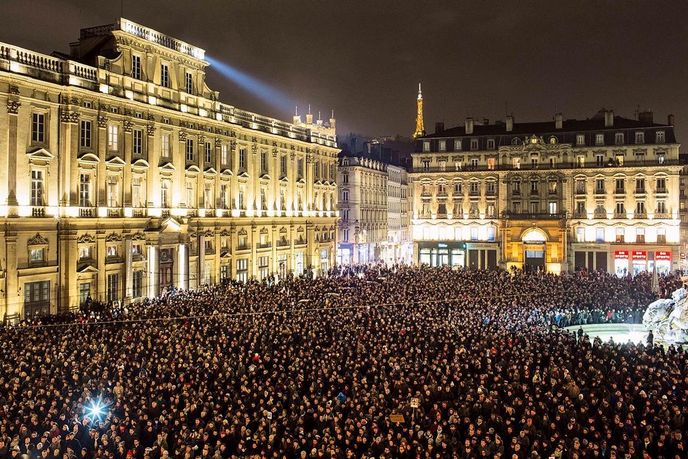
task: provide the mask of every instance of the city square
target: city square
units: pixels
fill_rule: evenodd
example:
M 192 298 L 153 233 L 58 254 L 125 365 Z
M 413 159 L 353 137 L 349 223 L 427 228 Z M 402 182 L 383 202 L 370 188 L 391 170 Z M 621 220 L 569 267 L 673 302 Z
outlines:
M 415 2 L 240 2 L 201 1 L 198 15 L 186 17 L 183 2 L 122 2 L 99 10 L 83 0 L 36 1 L 32 29 L 19 26 L 31 13 L 26 3 L 10 0 L 0 21 L 0 414 L 0 459 L 11 458 L 574 458 L 688 458 L 688 217 L 685 194 L 688 160 L 681 146 L 687 112 L 676 56 L 686 49 L 686 5 L 668 2 L 669 16 L 646 5 L 628 4 L 621 19 L 609 6 L 540 5 L 456 5 L 440 2 L 417 12 Z M 631 53 L 651 47 L 664 68 L 660 84 L 647 84 L 647 74 L 619 76 L 634 63 Z M 553 25 L 562 14 L 582 19 L 580 32 Z M 502 59 L 503 73 L 484 70 Z M 482 20 L 466 27 L 468 16 Z

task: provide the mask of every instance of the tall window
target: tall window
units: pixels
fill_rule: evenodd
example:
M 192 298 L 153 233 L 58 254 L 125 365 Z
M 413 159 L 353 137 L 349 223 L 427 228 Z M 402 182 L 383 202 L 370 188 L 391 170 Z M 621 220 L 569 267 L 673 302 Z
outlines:
M 267 204 L 266 189 L 263 187 L 261 187 L 260 192 L 261 209 L 263 210 L 267 210 Z
M 170 87 L 169 70 L 169 66 L 166 64 L 161 64 L 161 86 L 166 87 Z
M 302 179 L 303 177 L 303 171 L 304 167 L 303 159 L 298 159 L 297 162 L 297 179 Z
M 170 179 L 162 179 L 161 182 L 161 205 L 164 209 L 170 207 Z
M 657 201 L 657 213 L 660 214 L 666 214 L 666 205 L 665 201 Z
M 645 209 L 645 205 L 644 201 L 637 201 L 636 204 L 636 214 L 640 216 L 645 215 L 646 211 Z
M 615 189 L 616 193 L 624 193 L 625 189 L 625 179 L 621 178 L 617 178 L 615 181 L 616 184 Z
M 221 147 L 221 163 L 224 165 L 229 165 L 229 149 L 227 144 L 222 144 Z
M 576 145 L 579 146 L 584 146 L 585 144 L 585 135 L 583 134 L 577 134 L 576 137 Z
M 186 142 L 186 161 L 190 161 L 188 162 L 194 161 L 194 149 L 193 140 L 191 139 L 187 139 Z
M 90 193 L 91 187 L 91 174 L 80 174 L 79 193 L 79 207 L 90 207 L 91 205 Z
M 656 192 L 661 193 L 667 192 L 666 191 L 666 178 L 662 177 L 656 179 Z
M 80 146 L 84 148 L 91 148 L 92 142 L 91 133 L 92 129 L 92 125 L 91 121 L 87 120 L 82 120 L 80 124 Z
M 644 132 L 640 131 L 639 131 L 635 133 L 635 143 L 638 144 L 642 144 L 645 142 L 644 137 Z
M 442 151 L 446 151 L 446 141 L 444 140 L 440 140 L 438 143 L 438 150 L 444 152 Z
M 604 179 L 596 179 L 595 184 L 596 182 L 596 187 L 595 189 L 596 193 L 604 193 Z
M 229 197 L 229 188 L 228 184 L 222 184 L 220 186 L 220 198 L 221 206 L 224 210 L 228 207 Z
M 212 146 L 210 142 L 206 142 L 205 145 L 205 156 L 204 160 L 206 164 L 210 164 L 212 161 Z
M 186 194 L 187 206 L 188 208 L 192 208 L 196 207 L 195 191 L 194 182 L 190 180 L 186 182 Z
M 283 178 L 287 176 L 287 157 L 286 155 L 282 155 L 280 159 L 280 167 L 281 171 L 280 174 Z
M 133 272 L 132 281 L 132 298 L 138 298 L 142 296 L 143 288 L 143 270 L 137 270 Z
M 141 79 L 141 60 L 140 56 L 134 55 L 132 55 L 132 77 L 136 79 Z
M 347 190 L 343 190 L 342 193 L 342 201 L 346 202 L 347 201 L 349 200 L 349 191 Z
M 595 145 L 600 146 L 604 145 L 604 134 L 596 134 L 595 137 Z
M 185 91 L 190 94 L 194 93 L 193 92 L 193 78 L 191 73 L 186 71 L 185 76 Z
M 108 207 L 119 207 L 119 182 L 118 177 L 114 175 L 107 176 L 107 203 Z
M 616 133 L 615 136 L 615 144 L 618 145 L 622 145 L 624 142 L 624 134 L 622 133 Z
M 118 142 L 119 134 L 117 125 L 108 125 L 108 150 L 113 151 L 118 151 Z
M 665 131 L 656 131 L 656 133 L 655 138 L 656 136 L 655 142 L 658 143 L 664 143 L 665 141 Z
M 245 171 L 246 169 L 246 149 L 244 148 L 240 148 L 239 153 L 239 170 L 241 171 Z
M 38 143 L 45 143 L 45 115 L 42 113 L 32 113 L 32 141 Z
M 119 297 L 119 273 L 112 273 L 107 275 L 107 300 L 111 302 L 113 301 L 117 301 Z
M 42 170 L 32 169 L 31 172 L 31 206 L 44 206 L 44 175 Z
M 266 150 L 262 150 L 261 153 L 261 173 L 267 174 L 269 172 L 268 165 L 268 153 Z
M 142 184 L 143 180 L 141 176 L 137 177 L 132 177 L 132 199 L 131 201 L 132 207 L 138 208 L 143 207 L 143 189 Z
M 636 193 L 644 193 L 645 191 L 645 179 L 643 178 L 636 178 Z
M 170 156 L 170 134 L 168 133 L 163 133 L 161 136 L 161 156 L 164 158 L 169 158 Z
M 620 217 L 625 218 L 626 211 L 625 210 L 625 206 L 623 201 L 620 201 L 616 203 L 616 215 Z
M 133 129 L 133 140 L 132 153 L 135 155 L 143 155 L 143 131 L 140 129 Z
M 214 207 L 213 202 L 213 186 L 212 182 L 206 182 L 204 185 L 204 208 L 209 209 Z
M 245 210 L 245 199 L 244 197 L 245 193 L 243 185 L 241 185 L 238 194 L 238 206 L 240 210 Z

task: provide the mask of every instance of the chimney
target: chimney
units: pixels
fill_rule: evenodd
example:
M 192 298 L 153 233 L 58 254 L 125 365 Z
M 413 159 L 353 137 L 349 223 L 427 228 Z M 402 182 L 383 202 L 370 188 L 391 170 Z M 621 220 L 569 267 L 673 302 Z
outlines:
M 440 133 L 444 132 L 444 122 L 436 122 L 435 127 L 435 133 Z
M 509 132 L 513 131 L 513 124 L 514 120 L 513 115 L 508 115 L 506 118 L 506 131 Z
M 474 120 L 470 117 L 469 117 L 465 119 L 465 133 L 468 134 L 473 134 L 474 122 Z
M 667 124 L 670 126 L 674 126 L 674 116 L 673 114 L 669 114 L 667 118 Z
M 614 114 L 613 110 L 607 110 L 604 112 L 605 126 L 606 127 L 613 127 L 614 121 Z
M 298 125 L 302 124 L 301 123 L 301 118 L 298 114 L 298 106 L 296 106 L 295 110 L 295 114 L 293 117 L 293 124 Z
M 306 124 L 311 125 L 313 124 L 313 116 L 311 112 L 311 107 L 309 103 L 308 107 L 308 111 L 306 115 Z
M 556 113 L 554 118 L 555 120 L 555 129 L 557 129 L 558 130 L 563 128 L 563 115 L 560 113 Z
M 653 123 L 653 112 L 650 110 L 644 110 L 646 111 L 639 112 L 638 115 L 638 119 L 639 121 L 644 123 L 651 124 Z
M 330 129 L 331 128 L 336 128 L 336 122 L 334 114 L 334 108 L 331 112 L 331 117 L 329 120 Z

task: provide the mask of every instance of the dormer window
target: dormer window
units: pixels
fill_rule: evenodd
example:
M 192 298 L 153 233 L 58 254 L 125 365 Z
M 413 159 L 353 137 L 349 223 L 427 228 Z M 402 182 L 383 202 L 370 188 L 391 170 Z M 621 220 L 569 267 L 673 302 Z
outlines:
M 438 144 L 438 147 L 439 151 L 446 151 L 446 141 L 444 140 L 440 140 Z
M 462 143 L 460 139 L 456 139 L 455 141 L 454 139 L 454 150 L 457 151 L 461 151 L 462 149 Z
M 488 139 L 487 142 L 487 149 L 489 150 L 493 150 L 495 147 L 495 140 L 493 139 Z
M 623 145 L 624 141 L 624 134 L 622 133 L 616 133 L 615 136 L 615 144 L 618 145 Z
M 478 139 L 471 139 L 470 142 L 471 150 L 478 150 L 479 146 L 478 141 Z
M 644 132 L 640 131 L 639 131 L 635 133 L 635 143 L 637 144 L 641 144 L 645 143 L 644 134 Z
M 596 146 L 600 146 L 604 145 L 604 134 L 596 134 L 595 137 L 595 144 Z
M 585 138 L 584 134 L 577 134 L 576 139 L 576 145 L 579 146 L 585 146 Z
M 656 131 L 655 138 L 656 136 L 655 142 L 658 143 L 665 143 L 665 131 Z
M 425 152 L 429 152 L 430 150 L 430 141 L 424 141 L 423 144 L 423 151 Z

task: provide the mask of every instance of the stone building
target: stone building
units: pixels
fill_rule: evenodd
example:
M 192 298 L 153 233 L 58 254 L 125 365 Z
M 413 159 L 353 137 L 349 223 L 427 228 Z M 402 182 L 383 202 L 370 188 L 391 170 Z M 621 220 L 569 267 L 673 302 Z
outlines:
M 113 24 L 81 30 L 79 40 L 71 44 L 71 53 L 47 55 L 0 42 L 0 196 L 3 230 L 0 234 L 0 318 L 75 309 L 87 298 L 122 301 L 157 295 L 168 287 L 193 288 L 227 279 L 241 280 L 329 269 L 335 261 L 337 144 L 334 119 L 287 123 L 221 103 L 219 93 L 207 87 L 204 50 L 122 18 Z
M 583 120 L 566 119 L 559 113 L 551 121 L 516 123 L 512 115 L 495 123 L 467 118 L 464 125 L 445 130 L 442 123 L 437 124 L 435 132 L 417 139 L 411 175 L 413 186 L 413 237 L 416 262 L 437 265 L 466 266 L 472 268 L 516 267 L 556 272 L 586 268 L 620 273 L 658 270 L 662 272 L 678 268 L 680 235 L 679 146 L 675 138 L 672 115 L 665 123 L 656 123 L 651 112 L 641 112 L 633 119 L 615 116 L 613 111 L 603 109 L 591 118 Z

